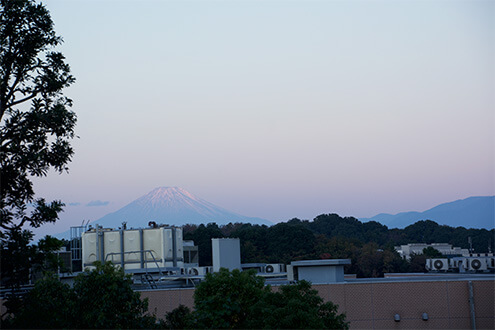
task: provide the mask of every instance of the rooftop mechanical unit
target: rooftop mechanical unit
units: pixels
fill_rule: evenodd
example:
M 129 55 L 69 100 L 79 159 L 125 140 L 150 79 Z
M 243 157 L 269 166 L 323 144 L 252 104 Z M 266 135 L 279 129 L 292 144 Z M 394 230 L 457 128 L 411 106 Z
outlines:
M 183 251 L 182 228 L 178 227 L 161 226 L 157 227 L 141 229 L 123 229 L 115 230 L 98 227 L 87 231 L 82 234 L 82 256 L 83 268 L 92 268 L 93 262 L 98 261 L 111 261 L 115 264 L 126 270 L 152 269 L 153 268 L 158 269 L 183 267 Z
M 489 257 L 489 261 L 488 259 L 487 264 L 488 269 L 492 269 L 491 270 L 495 269 L 495 257 L 491 256 L 493 257 Z
M 474 258 L 466 258 L 465 261 L 467 265 L 466 269 L 470 270 L 471 271 L 483 271 L 488 269 L 487 264 L 488 258 L 484 258 L 480 257 L 478 258 L 472 257 Z
M 284 264 L 267 264 L 265 267 L 265 273 L 269 273 L 267 274 L 274 273 L 285 273 L 286 271 L 286 265 Z
M 459 266 L 462 266 L 462 259 L 456 258 L 451 258 L 453 259 L 449 259 L 449 268 L 452 270 L 459 270 Z
M 426 259 L 425 267 L 427 271 L 429 271 L 433 270 L 432 265 L 432 260 L 430 259 Z
M 212 272 L 212 267 L 190 267 L 192 268 L 187 268 L 187 274 L 193 276 L 204 276 L 207 274 Z
M 431 264 L 430 266 L 432 271 L 445 271 L 449 270 L 449 260 L 445 258 L 441 258 L 443 259 L 429 259 Z

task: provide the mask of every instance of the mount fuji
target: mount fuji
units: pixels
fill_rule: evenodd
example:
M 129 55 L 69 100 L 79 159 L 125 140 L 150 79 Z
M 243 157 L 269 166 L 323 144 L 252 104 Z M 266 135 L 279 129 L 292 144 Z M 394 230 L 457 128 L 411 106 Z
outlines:
M 177 225 L 209 223 L 214 222 L 219 225 L 238 222 L 256 224 L 273 225 L 273 223 L 264 219 L 240 215 L 217 206 L 198 197 L 179 187 L 158 187 L 147 194 L 139 198 L 115 212 L 108 214 L 97 220 L 91 223 L 96 224 L 109 228 L 118 228 L 125 220 L 128 228 L 133 228 L 146 227 L 149 221 L 154 221 L 159 224 Z

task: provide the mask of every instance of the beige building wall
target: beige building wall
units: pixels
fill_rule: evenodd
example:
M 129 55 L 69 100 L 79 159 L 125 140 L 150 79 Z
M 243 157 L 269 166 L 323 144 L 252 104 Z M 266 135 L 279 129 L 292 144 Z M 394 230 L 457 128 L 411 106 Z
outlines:
M 464 281 L 418 281 L 375 283 L 347 283 L 316 285 L 313 286 L 325 301 L 331 301 L 339 305 L 339 311 L 346 313 L 351 329 L 420 329 L 424 328 L 435 329 L 471 329 L 471 323 L 468 280 Z M 495 329 L 495 280 L 474 280 L 473 283 L 476 329 Z M 182 304 L 191 308 L 194 304 L 193 295 L 195 289 L 189 288 L 152 291 L 141 291 L 141 297 L 149 299 L 149 310 L 161 318 L 168 312 Z M 428 321 L 422 321 L 422 313 L 428 313 Z M 400 322 L 394 322 L 394 314 L 400 314 Z

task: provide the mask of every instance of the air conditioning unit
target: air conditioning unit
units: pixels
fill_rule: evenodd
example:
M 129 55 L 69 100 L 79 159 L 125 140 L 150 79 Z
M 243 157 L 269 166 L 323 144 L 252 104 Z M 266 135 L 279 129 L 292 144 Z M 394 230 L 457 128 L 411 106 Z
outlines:
M 450 259 L 449 260 L 449 269 L 458 272 L 466 271 L 467 263 L 465 263 L 465 258 L 461 257 L 455 257 Z
M 490 269 L 495 269 L 495 257 L 493 256 L 492 256 L 488 258 L 487 263 L 487 268 Z
M 195 276 L 203 276 L 210 272 L 212 267 L 190 267 L 192 268 L 188 268 L 188 275 Z
M 426 259 L 425 267 L 427 271 L 429 271 L 433 270 L 432 265 L 432 259 Z
M 187 274 L 190 275 L 194 276 L 198 276 L 200 275 L 200 271 L 199 267 L 191 267 L 193 268 L 188 268 L 187 270 Z
M 431 259 L 431 266 L 433 271 L 447 271 L 449 268 L 449 260 L 447 259 Z
M 468 269 L 472 271 L 480 271 L 487 270 L 487 264 L 488 258 L 484 258 L 480 257 L 478 258 L 468 258 L 468 264 L 469 268 Z
M 285 273 L 286 271 L 286 269 L 285 264 L 267 264 L 265 267 L 265 273 Z

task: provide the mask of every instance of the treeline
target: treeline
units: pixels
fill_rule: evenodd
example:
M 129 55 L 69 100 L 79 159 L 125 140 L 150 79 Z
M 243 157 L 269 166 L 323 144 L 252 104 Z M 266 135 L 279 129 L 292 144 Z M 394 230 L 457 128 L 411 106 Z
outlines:
M 336 214 L 323 214 L 316 217 L 313 221 L 294 219 L 271 226 L 236 223 L 220 226 L 214 223 L 184 226 L 184 240 L 193 240 L 199 249 L 199 263 L 203 266 L 212 264 L 211 245 L 211 238 L 239 238 L 241 243 L 241 263 L 289 263 L 294 260 L 340 258 L 349 258 L 353 263 L 345 270 L 360 277 L 379 277 L 388 272 L 423 272 L 426 255 L 415 256 L 409 261 L 403 260 L 395 250 L 394 246 L 411 243 L 447 243 L 464 248 L 469 248 L 468 237 L 471 237 L 473 248 L 477 253 L 483 253 L 494 249 L 495 230 L 456 228 L 439 224 L 429 220 L 419 221 L 403 229 L 391 229 L 377 222 L 362 222 L 352 217 L 341 217 Z

